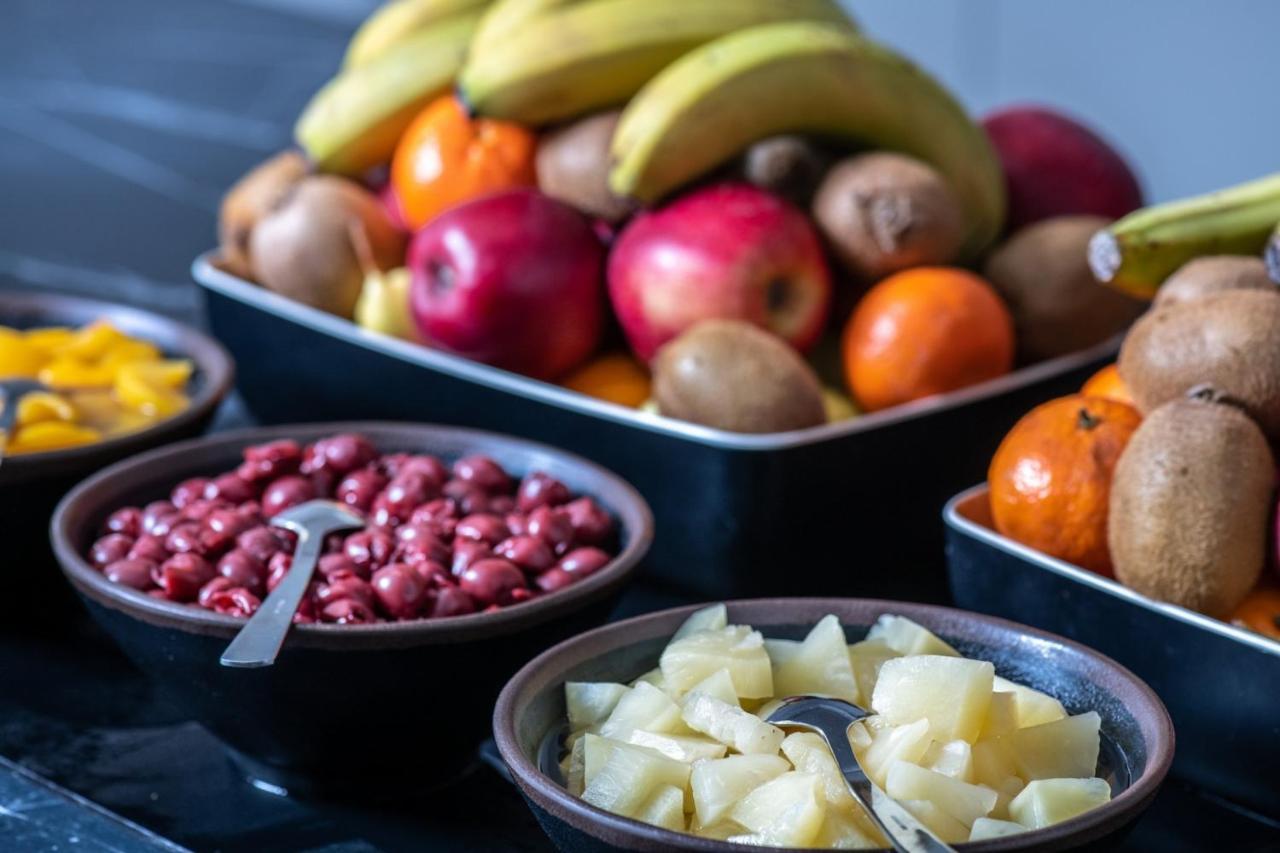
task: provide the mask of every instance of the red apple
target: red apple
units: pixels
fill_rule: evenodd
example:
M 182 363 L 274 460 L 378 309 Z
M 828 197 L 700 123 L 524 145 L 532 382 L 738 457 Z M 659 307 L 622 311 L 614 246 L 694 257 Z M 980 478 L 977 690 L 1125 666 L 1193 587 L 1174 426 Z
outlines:
M 522 189 L 489 196 L 449 210 L 426 225 L 414 236 L 407 259 L 412 277 L 410 300 L 415 324 L 427 344 L 481 362 L 542 379 L 553 379 L 582 363 L 599 345 L 604 319 L 602 276 L 604 251 L 589 220 L 570 207 L 532 190 Z
M 1013 106 L 988 115 L 983 124 L 997 151 L 1005 172 L 1009 203 L 1008 228 L 1010 232 L 1037 221 L 1062 215 L 1089 214 L 1117 219 L 1143 205 L 1142 192 L 1137 180 L 1122 156 L 1094 132 L 1078 122 L 1050 109 L 1036 106 Z
M 735 319 L 747 321 L 773 332 L 803 352 L 811 348 L 822 333 L 832 298 L 832 284 L 819 239 L 807 216 L 783 199 L 748 184 L 730 183 L 697 190 L 657 210 L 639 215 L 625 228 L 615 243 L 608 265 L 609 289 L 614 311 L 637 357 L 648 362 L 662 345 L 702 319 Z

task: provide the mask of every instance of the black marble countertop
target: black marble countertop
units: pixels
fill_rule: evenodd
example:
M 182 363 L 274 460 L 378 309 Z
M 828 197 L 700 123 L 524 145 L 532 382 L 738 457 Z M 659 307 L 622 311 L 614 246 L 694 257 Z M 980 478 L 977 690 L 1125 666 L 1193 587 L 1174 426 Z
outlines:
M 249 166 L 289 143 L 291 119 L 319 83 L 333 71 L 349 31 L 373 3 L 363 0 L 6 0 L 0 36 L 0 287 L 50 288 L 128 302 L 199 322 L 201 309 L 186 270 L 192 258 L 213 243 L 215 213 L 221 191 Z M 449 787 L 398 805 L 375 808 L 294 802 L 245 785 L 211 736 L 169 707 L 103 637 L 73 611 L 43 625 L 0 628 L 0 851 L 116 850 L 287 851 L 548 850 L 548 844 L 511 785 L 481 756 L 466 777 Z M 1255 821 L 1172 780 L 1125 846 L 1132 851 L 1280 850 L 1280 827 Z M 627 595 L 621 613 L 635 613 L 680 602 L 679 597 L 643 586 Z M 219 417 L 220 426 L 244 423 L 248 417 L 233 398 Z

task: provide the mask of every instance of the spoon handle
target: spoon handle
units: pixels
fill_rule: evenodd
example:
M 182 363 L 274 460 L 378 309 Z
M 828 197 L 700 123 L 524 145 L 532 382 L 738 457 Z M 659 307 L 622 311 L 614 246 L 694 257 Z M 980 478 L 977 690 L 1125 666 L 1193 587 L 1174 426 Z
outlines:
M 269 666 L 274 663 L 292 624 L 293 617 L 309 584 L 320 554 L 324 537 L 299 529 L 299 538 L 290 568 L 281 581 L 242 628 L 223 653 L 219 662 L 225 667 L 252 668 Z

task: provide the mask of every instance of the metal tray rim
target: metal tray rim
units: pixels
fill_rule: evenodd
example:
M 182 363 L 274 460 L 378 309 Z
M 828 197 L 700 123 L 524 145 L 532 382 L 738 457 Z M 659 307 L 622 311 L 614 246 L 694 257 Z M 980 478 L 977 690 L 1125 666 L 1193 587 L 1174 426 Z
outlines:
M 1246 630 L 1176 605 L 1155 601 L 1118 583 L 1056 558 L 1049 556 L 1006 537 L 987 527 L 964 516 L 959 510 L 959 505 L 988 492 L 986 484 L 980 484 L 961 492 L 949 500 L 942 511 L 946 525 L 960 531 L 990 546 L 1014 556 L 1038 568 L 1061 576 L 1170 619 L 1185 623 L 1248 646 L 1261 653 L 1280 658 L 1280 643 Z
M 767 452 L 814 445 L 933 414 L 941 410 L 957 408 L 1022 388 L 1117 353 L 1123 334 L 1119 334 L 1093 347 L 1023 368 L 984 383 L 838 423 L 764 435 L 737 433 L 658 417 L 443 352 L 362 329 L 350 321 L 285 298 L 218 268 L 213 262 L 216 249 L 200 254 L 192 263 L 191 274 L 201 287 L 335 338 L 451 376 L 600 419 L 724 450 Z

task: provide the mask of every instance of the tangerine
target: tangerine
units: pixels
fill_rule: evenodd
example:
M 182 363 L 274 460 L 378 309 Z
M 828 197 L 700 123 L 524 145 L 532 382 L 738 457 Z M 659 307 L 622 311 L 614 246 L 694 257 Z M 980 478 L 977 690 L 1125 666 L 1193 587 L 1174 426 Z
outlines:
M 1025 415 L 1004 438 L 991 462 L 988 474 L 992 515 L 997 531 L 1027 546 L 1108 577 L 1113 575 L 1107 540 L 1107 523 L 1113 470 L 1128 441 L 1141 422 L 1141 415 L 1130 405 L 1106 398 L 1073 395 L 1046 402 Z
M 1101 369 L 1092 376 L 1083 386 L 1080 393 L 1086 396 L 1104 397 L 1136 407 L 1127 385 L 1120 376 L 1117 364 L 1113 363 Z

